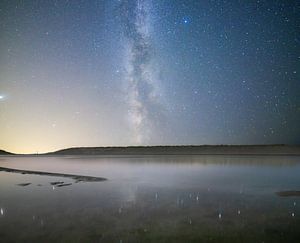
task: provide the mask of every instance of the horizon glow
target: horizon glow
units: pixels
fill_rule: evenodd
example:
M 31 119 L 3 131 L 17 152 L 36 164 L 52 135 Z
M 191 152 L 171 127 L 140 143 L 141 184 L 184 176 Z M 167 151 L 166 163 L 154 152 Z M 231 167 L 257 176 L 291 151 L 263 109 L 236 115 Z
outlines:
M 221 1 L 216 2 L 204 1 L 130 0 L 108 1 L 74 1 L 70 3 L 63 1 L 45 1 L 38 3 L 34 1 L 6 1 L 1 3 L 0 50 L 0 148 L 14 153 L 26 153 L 47 152 L 69 147 L 151 145 L 254 144 L 300 144 L 300 123 L 299 42 L 297 36 L 298 2 L 270 1 L 248 3 Z

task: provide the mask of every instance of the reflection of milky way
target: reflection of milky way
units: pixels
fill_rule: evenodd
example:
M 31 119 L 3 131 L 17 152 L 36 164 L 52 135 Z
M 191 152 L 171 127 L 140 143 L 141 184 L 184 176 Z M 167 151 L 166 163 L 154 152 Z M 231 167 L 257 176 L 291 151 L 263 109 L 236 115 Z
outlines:
M 162 108 L 156 99 L 158 98 L 155 92 L 155 69 L 153 64 L 154 58 L 153 48 L 150 37 L 149 28 L 149 11 L 150 5 L 144 0 L 135 2 L 133 1 L 123 1 L 120 6 L 124 33 L 126 40 L 126 79 L 128 83 L 128 101 L 130 106 L 129 111 L 129 121 L 134 134 L 134 142 L 139 143 L 149 141 L 150 137 L 151 131 L 160 121 L 161 117 L 160 112 Z

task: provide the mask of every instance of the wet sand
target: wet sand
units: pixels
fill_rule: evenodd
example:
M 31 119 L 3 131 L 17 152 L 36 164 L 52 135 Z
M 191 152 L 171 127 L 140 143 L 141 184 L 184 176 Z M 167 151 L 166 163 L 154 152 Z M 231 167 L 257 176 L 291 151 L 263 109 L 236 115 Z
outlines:
M 30 185 L 31 185 L 31 183 L 20 183 L 16 185 L 24 187 Z
M 38 171 L 22 170 L 10 168 L 2 167 L 0 167 L 0 171 L 15 173 L 22 174 L 28 174 L 46 176 L 60 177 L 69 178 L 75 180 L 75 183 L 80 182 L 96 182 L 108 180 L 106 178 L 89 176 L 77 175 L 70 174 L 56 173 L 46 172 Z

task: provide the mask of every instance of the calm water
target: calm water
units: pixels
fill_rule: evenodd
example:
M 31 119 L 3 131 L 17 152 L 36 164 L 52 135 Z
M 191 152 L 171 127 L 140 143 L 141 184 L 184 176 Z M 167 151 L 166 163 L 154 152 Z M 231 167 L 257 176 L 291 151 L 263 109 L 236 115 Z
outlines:
M 0 242 L 170 242 L 300 242 L 300 197 L 279 197 L 275 192 L 287 190 L 300 190 L 300 157 L 276 156 L 160 156 L 135 157 L 76 157 L 0 157 L 0 167 L 106 177 L 108 181 L 98 182 L 84 182 L 74 183 L 73 179 L 35 175 L 26 175 L 4 172 L 0 172 Z M 63 181 L 73 185 L 62 187 L 51 186 L 50 182 Z M 20 183 L 32 183 L 27 186 L 19 186 Z

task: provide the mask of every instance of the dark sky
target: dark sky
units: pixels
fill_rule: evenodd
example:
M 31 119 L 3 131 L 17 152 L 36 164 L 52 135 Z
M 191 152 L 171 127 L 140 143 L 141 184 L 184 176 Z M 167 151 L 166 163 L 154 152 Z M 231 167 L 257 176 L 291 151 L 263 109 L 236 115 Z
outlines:
M 300 80 L 299 19 L 300 1 L 234 1 L 134 0 L 80 1 L 1 1 L 0 7 L 0 148 L 15 152 L 43 152 L 73 146 L 91 146 L 189 144 L 239 144 L 300 143 Z

